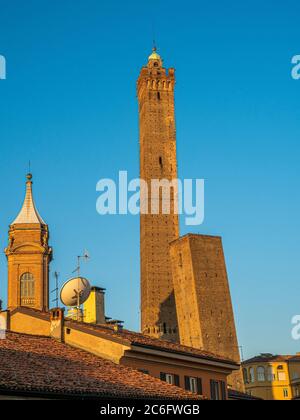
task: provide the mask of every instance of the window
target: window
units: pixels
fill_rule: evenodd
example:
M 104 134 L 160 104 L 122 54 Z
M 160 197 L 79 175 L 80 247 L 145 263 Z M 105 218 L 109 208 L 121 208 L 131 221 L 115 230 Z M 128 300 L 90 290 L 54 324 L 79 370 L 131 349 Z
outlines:
M 214 400 L 226 400 L 227 393 L 226 390 L 226 383 L 222 381 L 216 381 L 212 380 L 210 381 L 211 389 L 211 399 Z
M 138 371 L 144 374 L 149 375 L 149 371 L 144 369 L 139 369 Z
M 178 386 L 179 388 L 180 384 L 180 379 L 178 375 L 174 374 L 167 373 L 161 372 L 160 377 L 161 380 L 168 383 L 172 385 Z
M 286 379 L 286 373 L 283 371 L 284 369 L 283 365 L 279 365 L 277 368 L 278 381 L 285 381 Z
M 251 383 L 254 383 L 255 381 L 254 367 L 253 369 L 252 366 L 249 370 L 249 378 Z
M 246 368 L 245 369 L 244 367 L 243 372 L 244 383 L 247 384 L 249 383 L 248 376 L 248 372 Z
M 288 389 L 283 389 L 283 392 L 284 398 L 288 398 L 289 394 Z
M 286 376 L 285 372 L 278 372 L 278 380 L 281 381 L 286 381 Z
M 200 378 L 185 376 L 185 389 L 199 395 L 202 395 L 202 379 Z
M 182 253 L 179 253 L 179 266 L 182 267 L 183 267 L 183 264 Z
M 270 383 L 271 382 L 275 380 L 275 375 L 273 371 L 273 367 L 271 366 L 270 365 L 267 369 L 267 379 Z
M 192 378 L 194 377 L 190 378 L 189 377 L 190 384 L 190 388 L 191 392 L 196 393 L 198 392 L 197 383 L 197 382 L 196 378 Z
M 171 374 L 166 374 L 166 382 L 172 385 L 174 384 L 174 376 Z
M 265 368 L 261 366 L 260 365 L 257 369 L 257 378 L 259 382 L 264 382 L 265 380 Z
M 31 273 L 27 272 L 22 275 L 20 280 L 21 298 L 21 305 L 27 306 L 34 305 L 35 287 L 35 283 L 33 275 Z

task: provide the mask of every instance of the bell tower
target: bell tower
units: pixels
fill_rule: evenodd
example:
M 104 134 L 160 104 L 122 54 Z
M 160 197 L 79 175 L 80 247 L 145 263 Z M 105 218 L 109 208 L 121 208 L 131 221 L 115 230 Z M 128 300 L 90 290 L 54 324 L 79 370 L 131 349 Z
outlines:
M 137 83 L 137 91 L 139 106 L 140 143 L 140 176 L 147 186 L 147 194 L 141 187 L 141 204 L 146 210 L 145 214 L 141 210 L 140 223 L 141 280 L 141 329 L 144 334 L 172 341 L 178 341 L 178 329 L 169 248 L 170 243 L 179 237 L 179 225 L 178 216 L 174 210 L 177 199 L 176 190 L 170 190 L 169 200 L 170 214 L 166 214 L 162 209 L 165 203 L 161 190 L 159 196 L 159 211 L 155 213 L 151 211 L 153 202 L 152 197 L 151 180 L 177 182 L 176 137 L 174 104 L 175 70 L 164 68 L 162 60 L 155 47 L 149 57 L 147 65 L 142 68 Z
M 39 214 L 35 206 L 32 191 L 32 175 L 28 173 L 26 185 L 26 194 L 23 206 L 19 214 L 15 220 L 10 226 L 9 233 L 9 242 L 8 246 L 5 250 L 8 262 L 8 309 L 13 309 L 21 306 L 28 307 L 44 311 L 48 311 L 49 307 L 49 264 L 52 258 L 52 249 L 48 246 L 49 236 L 48 227 Z

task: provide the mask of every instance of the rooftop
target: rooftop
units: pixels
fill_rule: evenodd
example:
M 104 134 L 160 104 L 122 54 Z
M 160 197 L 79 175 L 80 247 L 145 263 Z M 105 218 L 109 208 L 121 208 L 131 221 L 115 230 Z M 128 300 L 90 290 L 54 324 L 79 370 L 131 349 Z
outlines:
M 147 336 L 140 333 L 131 331 L 124 329 L 115 330 L 113 326 L 89 324 L 68 319 L 67 318 L 65 325 L 89 331 L 92 331 L 108 338 L 120 340 L 127 344 L 145 347 L 178 354 L 188 356 L 209 360 L 213 362 L 226 363 L 238 366 L 238 364 L 234 361 L 213 353 L 171 342 Z
M 256 363 L 263 363 L 282 362 L 286 362 L 293 361 L 300 362 L 300 354 L 292 355 L 275 355 L 266 353 L 254 357 L 244 361 L 242 364 L 245 365 Z
M 157 379 L 124 366 L 118 365 L 82 350 L 76 349 L 47 337 L 31 336 L 17 333 L 7 332 L 6 338 L 0 341 L 0 393 L 29 393 L 49 396 L 54 395 L 64 397 L 71 396 L 90 397 L 125 398 L 194 399 L 202 398 L 182 389 L 168 384 Z

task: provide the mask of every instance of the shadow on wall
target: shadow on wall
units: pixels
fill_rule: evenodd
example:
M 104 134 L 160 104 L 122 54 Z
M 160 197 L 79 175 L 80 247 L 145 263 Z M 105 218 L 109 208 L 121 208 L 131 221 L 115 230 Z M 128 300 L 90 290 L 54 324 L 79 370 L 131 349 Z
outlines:
M 161 339 L 174 342 L 180 342 L 179 336 L 179 332 L 177 315 L 174 290 L 166 300 L 161 303 L 160 308 L 158 324 L 158 328 L 162 334 Z

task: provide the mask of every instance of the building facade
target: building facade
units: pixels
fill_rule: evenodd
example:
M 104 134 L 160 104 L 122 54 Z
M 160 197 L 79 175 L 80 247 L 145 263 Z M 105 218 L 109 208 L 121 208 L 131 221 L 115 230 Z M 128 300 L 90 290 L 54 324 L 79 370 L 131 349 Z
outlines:
M 267 400 L 289 400 L 300 397 L 300 354 L 281 356 L 283 355 L 262 354 L 242 363 L 246 392 L 250 395 Z
M 169 243 L 179 237 L 179 226 L 178 215 L 173 211 L 177 202 L 177 190 L 176 185 L 177 175 L 176 138 L 174 100 L 175 76 L 174 68 L 167 70 L 164 66 L 161 58 L 154 49 L 149 58 L 147 66 L 142 68 L 137 84 L 137 91 L 139 106 L 140 143 L 140 178 L 145 181 L 146 187 L 141 189 L 140 243 L 141 253 L 141 329 L 143 333 L 159 338 L 163 338 L 172 341 L 178 341 L 178 330 L 172 274 L 169 251 Z M 170 191 L 170 196 L 164 199 L 161 190 L 157 199 L 152 188 L 152 180 L 164 180 L 174 182 L 174 188 Z M 170 214 L 164 214 L 164 205 L 170 205 Z
M 34 203 L 32 191 L 32 175 L 28 174 L 27 176 L 25 201 L 18 216 L 11 225 L 9 231 L 9 244 L 5 251 L 8 262 L 8 308 L 11 309 L 21 306 L 29 307 L 45 311 L 49 309 L 49 264 L 52 258 L 52 250 L 49 244 L 49 232 L 48 227 L 39 214 Z

